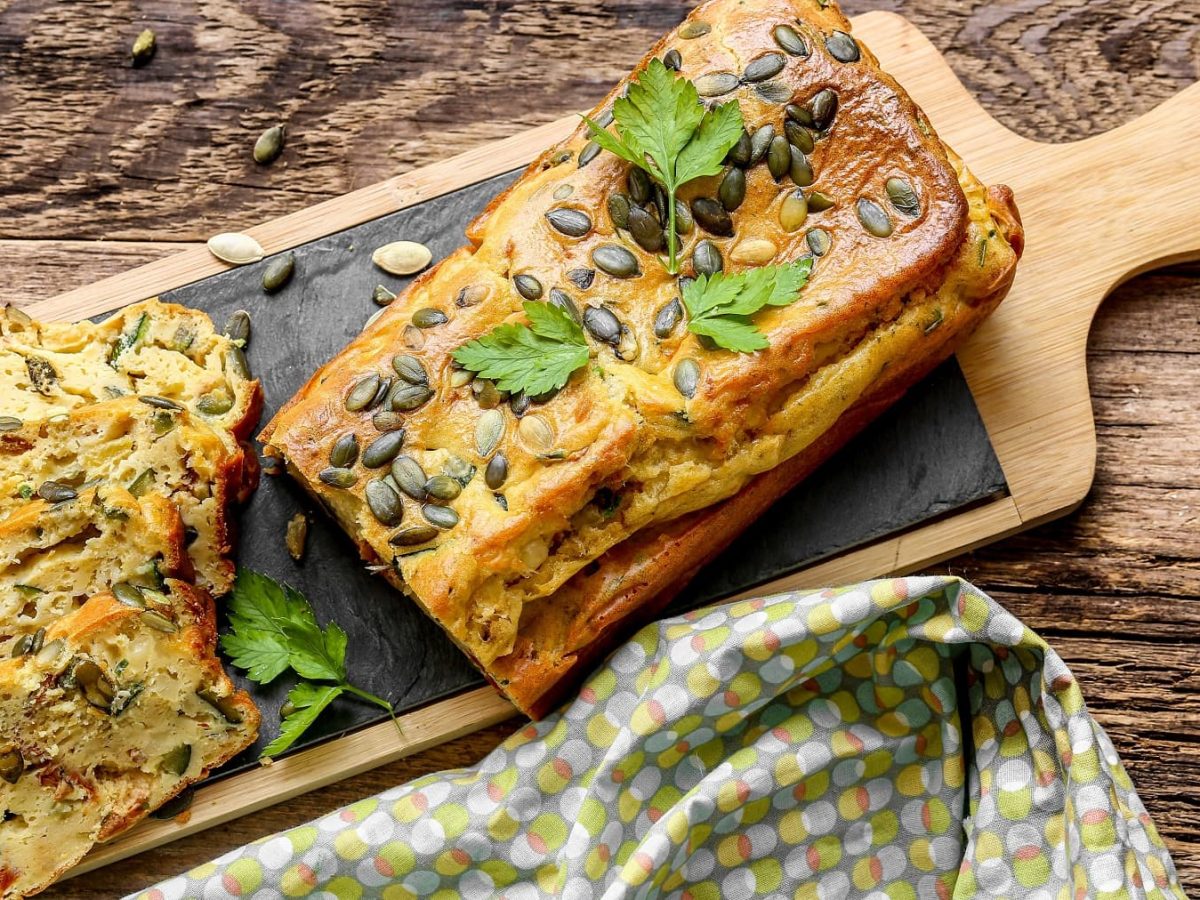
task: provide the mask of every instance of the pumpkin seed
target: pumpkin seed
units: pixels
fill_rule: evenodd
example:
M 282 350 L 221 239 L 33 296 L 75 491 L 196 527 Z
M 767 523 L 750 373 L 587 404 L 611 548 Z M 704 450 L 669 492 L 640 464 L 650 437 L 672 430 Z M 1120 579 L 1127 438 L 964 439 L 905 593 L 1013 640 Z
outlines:
M 232 232 L 226 232 L 214 236 L 207 241 L 207 247 L 216 258 L 231 265 L 244 265 L 260 261 L 264 257 L 265 253 L 261 245 L 253 238 L 244 234 Z
M 866 198 L 860 198 L 856 204 L 856 211 L 861 224 L 868 233 L 878 237 L 889 237 L 893 231 L 893 226 L 890 219 L 884 210 L 875 202 Z
M 541 456 L 549 453 L 553 450 L 556 437 L 554 429 L 542 416 L 534 414 L 522 418 L 518 426 L 518 433 L 522 442 L 529 451 L 535 455 Z
M 660 308 L 655 318 L 654 325 L 655 336 L 661 339 L 668 338 L 683 318 L 683 307 L 679 297 L 673 299 Z
M 459 523 L 459 515 L 452 508 L 436 504 L 424 504 L 422 508 L 422 513 L 425 519 L 433 526 L 443 529 L 452 529 Z
M 640 275 L 640 271 L 637 259 L 628 249 L 615 244 L 604 244 L 592 250 L 591 259 L 597 268 L 613 277 L 622 278 L 628 278 Z
M 192 756 L 192 747 L 188 744 L 181 744 L 161 757 L 158 766 L 160 771 L 177 776 L 183 776 L 188 770 Z
M 614 355 L 623 361 L 630 362 L 635 361 L 639 353 L 639 345 L 636 337 L 631 329 L 626 326 L 622 325 L 619 338 L 614 348 Z
M 656 219 L 642 207 L 634 206 L 629 210 L 628 227 L 631 235 L 640 247 L 650 253 L 654 253 L 660 250 L 666 241 L 662 228 Z
M 534 301 L 538 300 L 543 296 L 544 290 L 542 284 L 536 277 L 526 274 L 517 274 L 513 279 L 515 288 L 521 296 L 528 300 Z
M 451 371 L 450 384 L 452 388 L 460 388 L 470 383 L 474 378 L 474 373 L 466 370 L 456 370 Z
M 577 324 L 581 324 L 582 320 L 580 312 L 573 299 L 565 292 L 557 288 L 553 288 L 549 294 L 549 303 L 565 311 Z
M 225 414 L 233 407 L 234 398 L 227 392 L 221 390 L 203 395 L 197 399 L 195 406 L 200 413 L 211 416 L 217 416 Z
M 343 467 L 330 467 L 321 471 L 318 476 L 321 481 L 331 486 L 341 488 L 349 488 L 356 484 L 358 479 L 357 475 L 347 468 Z
M 16 784 L 24 771 L 25 765 L 23 757 L 18 747 L 14 744 L 6 744 L 0 748 L 0 778 L 10 784 Z
M 403 519 L 403 504 L 399 495 L 384 479 L 373 479 L 367 483 L 364 491 L 367 504 L 373 516 L 384 526 L 391 527 L 399 525 Z
M 385 307 L 391 304 L 395 300 L 397 295 L 386 287 L 382 285 L 377 285 L 374 290 L 372 295 L 372 299 L 374 303 L 381 307 Z
M 153 468 L 147 468 L 136 477 L 129 485 L 127 489 L 130 494 L 135 497 L 140 497 L 145 495 L 155 484 L 155 474 Z
M 556 188 L 552 195 L 555 200 L 564 200 L 570 197 L 574 191 L 574 187 L 569 184 L 562 184 Z
M 390 408 L 395 411 L 410 411 L 416 409 L 424 404 L 433 396 L 434 392 L 427 385 L 414 385 L 401 382 L 397 382 L 390 392 Z
M 142 593 L 137 587 L 128 582 L 119 582 L 112 586 L 111 591 L 118 601 L 127 606 L 138 609 L 146 609 L 147 605 Z
M 26 634 L 16 640 L 13 644 L 10 653 L 10 658 L 17 659 L 29 654 L 32 643 L 32 634 Z
M 603 307 L 588 307 L 583 314 L 583 324 L 586 329 L 596 340 L 613 345 L 616 345 L 620 337 L 621 329 L 621 324 L 618 318 L 609 310 Z
M 602 149 L 600 145 L 594 141 L 589 141 L 584 147 L 579 156 L 577 165 L 580 169 L 586 166 L 598 156 Z
M 499 452 L 489 462 L 485 470 L 484 477 L 485 483 L 490 490 L 497 490 L 504 485 L 508 475 L 508 461 L 504 453 Z
M 704 275 L 711 276 L 723 270 L 723 260 L 721 252 L 713 242 L 707 239 L 699 241 L 693 251 L 692 262 L 694 272 L 697 277 Z
M 753 85 L 755 91 L 763 101 L 773 104 L 786 104 L 792 97 L 792 89 L 786 84 L 779 81 L 769 81 Z
M 666 67 L 673 71 L 680 71 L 682 67 L 682 57 L 678 50 L 672 49 L 667 51 L 663 58 L 663 62 Z
M 944 320 L 944 315 L 941 308 L 935 308 L 933 312 L 923 327 L 923 332 L 927 335 L 938 329 Z
M 175 633 L 179 631 L 179 626 L 169 618 L 156 610 L 150 609 L 142 614 L 141 621 L 148 626 L 160 632 L 171 634 Z
M 796 122 L 789 120 L 784 123 L 784 132 L 789 142 L 803 153 L 807 154 L 812 153 L 815 148 L 815 143 L 810 132 Z
M 767 162 L 770 173 L 777 183 L 789 171 L 792 160 L 790 142 L 783 136 L 777 135 L 772 139 L 767 156 Z
M 416 310 L 412 316 L 412 323 L 415 327 L 423 329 L 439 326 L 449 321 L 448 316 L 441 310 L 427 307 Z
M 503 412 L 497 408 L 485 411 L 477 421 L 474 434 L 476 450 L 480 457 L 487 458 L 495 450 L 504 434 L 505 426 L 505 418 Z
M 697 389 L 700 373 L 700 366 L 694 359 L 685 358 L 676 365 L 673 376 L 673 382 L 678 391 L 685 397 L 689 399 L 693 398 Z
M 677 234 L 682 235 L 688 235 L 694 230 L 695 222 L 694 218 L 689 207 L 683 200 L 676 198 L 675 203 L 676 224 L 675 229 Z
M 826 47 L 832 56 L 839 61 L 845 63 L 855 62 L 860 59 L 860 53 L 858 45 L 850 35 L 840 31 L 834 31 L 825 41 Z
M 788 104 L 785 110 L 787 120 L 792 121 L 802 126 L 811 128 L 815 126 L 812 112 L 809 108 L 795 104 Z
M 381 383 L 380 375 L 372 374 L 362 378 L 354 383 L 344 402 L 345 409 L 350 412 L 357 412 L 369 408 L 374 401 Z
M 686 40 L 692 40 L 706 35 L 711 32 L 711 25 L 703 21 L 692 21 L 683 25 L 678 32 L 680 38 Z
M 399 413 L 389 409 L 376 412 L 372 418 L 372 423 L 376 430 L 380 432 L 388 432 L 402 430 L 405 420 L 403 416 Z
M 718 189 L 718 199 L 727 211 L 732 212 L 739 208 L 744 201 L 746 193 L 746 178 L 745 173 L 742 169 L 734 167 L 728 170 L 722 179 Z
M 835 201 L 825 193 L 813 191 L 808 196 L 808 205 L 809 211 L 815 213 L 824 211 L 831 208 L 835 205 Z
M 509 406 L 514 415 L 519 418 L 527 412 L 532 402 L 530 397 L 523 392 L 521 392 L 509 398 Z
M 211 687 L 196 692 L 198 697 L 218 711 L 227 722 L 235 725 L 244 722 L 244 713 L 235 701 L 233 697 L 217 695 Z
M 432 260 L 432 254 L 429 248 L 418 242 L 402 240 L 389 243 L 378 248 L 372 253 L 372 260 L 375 265 L 393 275 L 402 276 L 412 275 L 428 266 Z
M 563 208 L 550 211 L 546 215 L 547 221 L 558 231 L 566 236 L 579 238 L 588 234 L 592 228 L 592 219 L 585 213 L 577 209 Z
M 52 393 L 59 378 L 58 372 L 49 361 L 35 356 L 25 356 L 24 361 L 27 373 L 33 388 L 39 392 L 48 395 Z
M 389 539 L 389 543 L 394 546 L 413 546 L 426 543 L 434 539 L 438 533 L 435 528 L 425 525 L 416 525 L 399 531 Z
M 403 445 L 406 433 L 402 430 L 397 430 L 384 433 L 369 444 L 362 454 L 362 463 L 364 467 L 371 469 L 380 468 L 389 464 L 397 455 Z
M 78 495 L 76 490 L 69 485 L 57 481 L 47 480 L 40 485 L 36 492 L 39 497 L 51 503 L 58 503 L 70 501 L 76 499 Z
M 787 196 L 780 207 L 780 224 L 786 232 L 792 233 L 802 228 L 808 216 L 808 203 L 802 190 L 796 189 Z
M 451 454 L 447 459 L 443 467 L 443 473 L 452 478 L 464 488 L 472 480 L 477 468 L 459 455 Z
M 256 163 L 263 165 L 269 164 L 279 157 L 283 148 L 285 135 L 284 126 L 278 125 L 264 130 L 256 140 L 253 150 L 253 157 Z
M 919 216 L 921 211 L 920 203 L 915 193 L 907 181 L 894 177 L 887 180 L 885 187 L 891 204 L 900 212 L 912 218 Z
M 329 458 L 330 465 L 337 468 L 348 468 L 353 466 L 359 457 L 359 444 L 355 433 L 347 433 L 340 436 L 331 447 Z
M 734 232 L 733 220 L 723 205 L 716 200 L 708 197 L 699 197 L 692 200 L 691 209 L 696 221 L 705 231 L 718 236 L 731 236 Z
M 248 361 L 242 349 L 235 345 L 228 349 L 224 357 L 225 369 L 228 372 L 232 372 L 239 377 L 246 380 L 251 379 L 251 373 Z
M 616 228 L 627 228 L 629 223 L 629 216 L 632 202 L 629 196 L 623 193 L 618 192 L 610 195 L 607 201 L 607 208 L 610 220 Z
M 561 150 L 552 155 L 549 163 L 543 164 L 543 168 L 549 168 L 561 165 L 570 160 L 574 156 L 573 151 L 567 150 Z
M 462 488 L 458 481 L 447 475 L 442 474 L 429 477 L 424 486 L 426 495 L 435 499 L 446 502 L 455 500 L 461 493 Z
M 694 85 L 700 97 L 711 97 L 722 96 L 735 90 L 741 84 L 738 76 L 730 72 L 718 72 L 703 75 L 694 80 Z
M 421 501 L 426 500 L 425 485 L 428 478 L 420 463 L 412 457 L 407 455 L 401 455 L 392 461 L 391 474 L 401 491 L 416 500 Z
M 751 151 L 749 165 L 756 165 L 766 157 L 776 134 L 775 127 L 769 123 L 756 129 L 751 138 Z
M 832 124 L 838 107 L 838 97 L 834 91 L 828 88 L 820 91 L 810 101 L 809 108 L 811 119 L 811 124 L 819 130 L 824 131 Z
M 582 267 L 570 269 L 567 273 L 567 278 L 577 287 L 582 290 L 588 290 L 594 281 L 595 275 L 595 270 L 590 268 Z
M 423 348 L 425 343 L 425 338 L 421 330 L 414 325 L 408 324 L 403 331 L 403 342 L 406 347 L 413 350 L 419 350 Z M 380 310 L 372 317 L 372 321 L 376 319 L 382 314 L 383 310 Z M 369 320 L 368 326 L 372 323 Z
M 780 24 L 773 31 L 773 35 L 776 42 L 784 51 L 793 56 L 803 58 L 809 57 L 810 52 L 806 43 L 796 30 L 787 24 Z
M 507 499 L 503 493 L 495 492 L 493 496 L 497 503 L 503 510 L 507 512 L 509 508 Z
M 23 423 L 21 419 L 10 416 L 0 416 L 0 433 L 5 433 L 14 431 L 23 427 Z
M 392 358 L 392 367 L 400 378 L 409 384 L 420 385 L 427 385 L 429 381 L 428 374 L 423 364 L 417 357 L 407 354 L 400 354 Z
M 56 662 L 66 645 L 64 639 L 59 638 L 45 645 L 37 654 L 37 661 L 39 665 L 48 666 Z
M 466 287 L 462 288 L 456 298 L 455 305 L 460 308 L 468 308 L 477 305 L 487 298 L 490 292 L 489 288 L 485 285 L 471 285 Z
M 791 158 L 789 172 L 794 183 L 801 187 L 810 186 L 814 180 L 814 172 L 805 155 L 794 145 L 788 145 Z
M 809 247 L 815 256 L 820 257 L 824 256 L 829 250 L 831 243 L 830 235 L 824 229 L 818 228 L 813 228 L 806 235 L 806 241 Z
M 40 627 L 31 637 L 27 653 L 30 655 L 38 655 L 44 646 L 46 631 L 45 627 Z
M 752 61 L 746 66 L 742 78 L 743 82 L 752 83 L 761 82 L 773 77 L 781 72 L 785 66 L 786 58 L 782 53 L 770 52 L 758 57 Z
M 150 29 L 145 29 L 136 36 L 131 48 L 131 61 L 133 67 L 138 68 L 147 64 L 154 57 L 156 50 L 156 36 L 154 31 Z
M 293 561 L 300 562 L 303 558 L 305 552 L 308 529 L 308 519 L 304 512 L 297 512 L 288 521 L 285 531 L 285 546 Z
M 75 682 L 87 702 L 94 707 L 109 713 L 116 692 L 111 683 L 96 663 L 90 660 L 84 659 L 75 666 L 73 672 Z
M 751 139 L 749 134 L 744 128 L 742 134 L 734 146 L 729 152 L 727 159 L 731 164 L 744 168 L 750 164 L 751 150 Z
M 244 310 L 236 310 L 226 321 L 222 333 L 241 347 L 248 346 L 251 334 L 251 319 L 249 313 Z
M 629 197 L 633 204 L 641 206 L 645 204 L 651 199 L 653 191 L 653 185 L 647 173 L 640 168 L 632 167 L 625 178 Z
M 478 404 L 484 409 L 490 409 L 499 405 L 503 399 L 500 392 L 493 381 L 486 379 L 476 379 L 472 384 L 472 391 Z
M 731 253 L 731 259 L 735 262 L 758 265 L 766 264 L 774 258 L 778 251 L 777 246 L 772 241 L 765 239 L 747 239 L 738 243 Z
M 151 407 L 164 410 L 175 411 L 182 411 L 183 407 L 179 404 L 166 398 L 154 395 L 140 395 L 137 400 Z

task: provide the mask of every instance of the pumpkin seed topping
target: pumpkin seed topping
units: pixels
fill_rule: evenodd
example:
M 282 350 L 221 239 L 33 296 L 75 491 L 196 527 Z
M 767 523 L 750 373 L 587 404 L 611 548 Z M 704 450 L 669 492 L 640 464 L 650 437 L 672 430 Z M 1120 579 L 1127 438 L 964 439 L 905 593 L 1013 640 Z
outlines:
M 749 165 L 756 165 L 766 157 L 777 133 L 773 125 L 766 124 L 755 130 L 751 138 L 751 151 Z
M 847 33 L 840 31 L 834 31 L 825 41 L 827 49 L 834 58 L 843 63 L 851 63 L 860 59 L 860 50 L 854 39 Z
M 552 195 L 555 200 L 564 200 L 570 197 L 574 191 L 574 187 L 569 184 L 562 184 L 557 187 Z
M 408 547 L 426 543 L 434 539 L 438 534 L 437 529 L 426 525 L 416 525 L 404 529 L 398 532 L 389 539 L 389 543 L 394 546 Z
M 905 215 L 914 218 L 920 215 L 921 209 L 919 200 L 908 182 L 900 178 L 894 177 L 887 180 L 885 188 L 892 206 Z
M 712 241 L 706 239 L 699 241 L 693 251 L 692 264 L 696 276 L 706 275 L 711 276 L 723 270 L 723 259 L 720 250 Z
M 661 249 L 665 241 L 663 230 L 656 219 L 643 208 L 635 206 L 629 210 L 628 221 L 628 228 L 636 243 L 644 250 L 650 253 L 655 253 Z
M 619 278 L 630 278 L 640 275 L 640 270 L 637 259 L 628 249 L 615 244 L 603 244 L 592 251 L 591 258 L 596 267 L 607 274 Z
M 678 33 L 680 38 L 684 40 L 692 40 L 706 35 L 711 32 L 711 25 L 703 21 L 693 21 L 687 23 L 681 27 Z
M 678 391 L 685 397 L 689 399 L 693 398 L 697 388 L 700 375 L 700 367 L 696 360 L 689 358 L 685 358 L 676 365 L 673 376 L 673 382 Z
M 718 236 L 732 236 L 734 229 L 733 221 L 729 213 L 719 201 L 708 197 L 698 197 L 692 201 L 691 208 L 696 221 L 705 231 Z
M 497 490 L 504 485 L 508 475 L 508 460 L 504 453 L 500 452 L 493 456 L 486 467 L 484 475 L 485 483 L 490 490 Z
M 283 125 L 276 125 L 263 131 L 257 139 L 253 149 L 253 155 L 255 162 L 261 165 L 269 164 L 279 157 L 283 148 L 285 136 L 285 131 Z
M 402 240 L 389 243 L 378 248 L 372 254 L 372 262 L 385 271 L 398 276 L 407 276 L 420 271 L 432 262 L 432 253 L 428 247 L 418 242 Z
M 427 385 L 414 385 L 401 382 L 397 382 L 390 392 L 390 408 L 395 411 L 411 411 L 423 405 L 433 396 L 434 392 Z
M 609 217 L 614 226 L 618 228 L 627 228 L 629 224 L 629 216 L 633 203 L 628 195 L 620 192 L 615 192 L 608 197 L 607 206 Z
M 767 156 L 768 168 L 772 177 L 778 182 L 790 170 L 792 158 L 791 153 L 792 148 L 785 136 L 777 135 L 772 139 Z
M 391 468 L 391 475 L 402 492 L 416 500 L 423 502 L 426 498 L 425 486 L 428 477 L 418 461 L 409 455 L 400 455 L 393 460 Z
M 333 487 L 348 489 L 358 482 L 358 477 L 354 472 L 347 468 L 335 467 L 330 467 L 321 471 L 318 476 L 321 481 Z
M 16 784 L 24 771 L 25 765 L 23 757 L 18 747 L 10 743 L 0 746 L 0 778 L 10 784 Z
M 537 456 L 543 456 L 550 453 L 554 449 L 555 433 L 553 426 L 540 415 L 532 414 L 522 418 L 518 426 L 518 433 L 522 442 L 529 451 Z
M 443 473 L 429 478 L 424 485 L 424 489 L 427 496 L 445 502 L 453 501 L 461 494 L 462 486 L 453 478 Z
M 248 346 L 251 334 L 251 319 L 249 313 L 244 310 L 237 310 L 231 314 L 224 324 L 223 334 L 240 347 Z
M 425 329 L 439 326 L 449 321 L 449 317 L 442 310 L 427 307 L 416 310 L 412 316 L 412 324 L 418 328 Z
M 675 71 L 680 71 L 682 67 L 682 58 L 680 52 L 676 49 L 670 49 L 663 57 L 664 65 L 669 69 Z
M 810 56 L 810 51 L 805 41 L 794 28 L 786 24 L 780 24 L 773 31 L 773 36 L 779 47 L 792 56 L 803 58 Z
M 746 194 L 746 175 L 742 169 L 735 167 L 728 170 L 722 179 L 718 189 L 718 198 L 727 211 L 732 212 L 739 208 L 744 201 Z
M 582 238 L 592 230 L 592 220 L 587 214 L 579 210 L 570 208 L 563 208 L 550 211 L 546 215 L 547 221 L 559 232 L 569 237 Z
M 447 530 L 455 527 L 459 521 L 459 516 L 452 508 L 436 504 L 424 504 L 422 508 L 422 514 L 428 523 L 438 528 Z
M 695 89 L 701 97 L 715 97 L 727 94 L 735 90 L 741 82 L 737 75 L 731 72 L 718 72 L 703 75 L 694 80 Z
M 455 300 L 455 305 L 460 308 L 467 308 L 475 306 L 487 298 L 490 291 L 486 285 L 470 285 L 461 289 Z
M 403 446 L 405 435 L 403 429 L 384 433 L 369 444 L 362 454 L 362 463 L 364 467 L 371 469 L 381 468 L 391 463 Z
M 553 305 L 563 310 L 578 324 L 582 324 L 582 319 L 580 311 L 572 298 L 565 292 L 559 289 L 555 288 L 550 291 L 549 298 L 549 302 Z
M 788 144 L 791 158 L 790 162 L 789 173 L 794 183 L 801 187 L 806 187 L 811 185 L 815 179 L 814 171 L 804 154 L 796 146 Z
M 399 354 L 393 358 L 392 363 L 393 369 L 402 380 L 410 384 L 419 385 L 427 385 L 429 381 L 428 374 L 422 362 L 416 357 L 409 354 Z
M 861 224 L 867 232 L 877 237 L 889 237 L 893 231 L 893 225 L 886 212 L 875 202 L 866 198 L 860 198 L 856 204 L 856 211 Z
M 484 412 L 477 421 L 474 434 L 476 450 L 480 457 L 487 458 L 493 453 L 503 436 L 505 428 L 505 418 L 503 412 L 499 409 L 491 409 Z
M 362 411 L 372 405 L 382 381 L 379 375 L 372 374 L 362 378 L 354 383 L 344 402 L 345 409 L 350 412 Z
M 727 161 L 732 164 L 744 168 L 750 164 L 751 150 L 751 140 L 750 135 L 744 128 L 741 136 L 738 141 L 730 151 L 727 157 Z
M 831 243 L 831 238 L 828 232 L 820 228 L 813 228 L 806 235 L 806 241 L 809 247 L 815 256 L 820 257 L 824 256 L 829 250 Z
M 578 168 L 582 169 L 586 166 L 598 156 L 602 149 L 599 144 L 594 141 L 589 141 L 584 147 L 579 156 L 578 163 Z
M 364 491 L 366 502 L 372 514 L 380 524 L 389 527 L 394 527 L 400 524 L 403 519 L 404 511 L 401 498 L 385 479 L 373 479 L 367 483 Z
M 819 130 L 824 132 L 832 124 L 838 107 L 838 96 L 833 90 L 827 88 L 820 91 L 813 97 L 809 104 L 809 111 L 811 122 L 807 123 L 801 122 L 801 124 L 811 124 Z
M 654 323 L 654 333 L 660 339 L 665 339 L 669 337 L 682 320 L 683 314 L 683 308 L 680 298 L 676 297 L 663 306 L 657 313 Z
M 575 286 L 581 290 L 586 290 L 590 288 L 593 283 L 596 274 L 594 269 L 583 267 L 574 268 L 567 272 L 567 277 Z
M 542 284 L 536 277 L 526 274 L 519 274 L 513 277 L 514 285 L 517 291 L 523 298 L 533 301 L 539 300 L 543 296 L 544 290 Z
M 815 148 L 815 143 L 811 133 L 797 122 L 789 120 L 784 123 L 784 133 L 791 144 L 805 154 L 812 153 Z
M 803 227 L 808 215 L 809 205 L 803 191 L 798 188 L 787 195 L 780 208 L 780 224 L 786 232 L 793 233 Z
M 785 57 L 782 53 L 769 52 L 753 60 L 747 65 L 742 77 L 745 82 L 752 83 L 764 81 L 780 73 L 785 65 Z
M 339 437 L 332 446 L 329 457 L 330 466 L 341 468 L 349 468 L 355 464 L 359 456 L 359 444 L 356 434 L 348 433 Z
M 605 307 L 588 307 L 583 316 L 583 324 L 585 328 L 596 340 L 613 345 L 617 344 L 621 334 L 621 324 L 618 317 Z
M 219 390 L 202 395 L 196 400 L 195 407 L 200 413 L 210 416 L 219 416 L 229 412 L 233 405 L 234 399 L 229 393 L 223 390 Z
M 822 192 L 813 191 L 808 196 L 808 207 L 810 212 L 816 213 L 824 211 L 831 208 L 835 205 L 835 201 L 828 195 Z
M 50 503 L 60 503 L 75 500 L 78 495 L 76 490 L 72 486 L 53 480 L 47 480 L 40 485 L 36 492 L 38 497 Z

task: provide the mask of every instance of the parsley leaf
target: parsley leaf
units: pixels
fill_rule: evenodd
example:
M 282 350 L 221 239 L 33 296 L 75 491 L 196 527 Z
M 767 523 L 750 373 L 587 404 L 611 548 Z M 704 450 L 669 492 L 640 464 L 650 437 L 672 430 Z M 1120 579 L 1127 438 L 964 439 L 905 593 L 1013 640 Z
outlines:
M 785 306 L 794 302 L 807 281 L 812 269 L 812 258 L 807 258 L 787 265 L 762 267 L 735 274 L 717 273 L 711 276 L 701 276 L 684 287 L 682 299 L 688 313 L 688 329 L 694 333 L 708 338 L 719 347 L 736 352 L 752 352 L 769 346 L 765 336 L 750 322 L 750 317 L 766 306 Z
M 742 134 L 744 124 L 738 101 L 706 108 L 692 82 L 677 75 L 656 57 L 632 82 L 625 96 L 614 102 L 613 109 L 615 134 L 584 115 L 592 139 L 600 146 L 643 170 L 662 185 L 668 195 L 669 222 L 666 230 L 668 245 L 668 272 L 678 273 L 675 201 L 677 189 L 695 178 L 718 174 L 725 158 Z
M 290 586 L 279 584 L 267 576 L 247 569 L 239 569 L 233 592 L 228 605 L 231 631 L 221 637 L 221 645 L 234 665 L 245 670 L 252 681 L 262 684 L 272 681 L 290 668 L 305 681 L 298 683 L 289 694 L 289 701 L 295 709 L 284 718 L 280 735 L 263 750 L 263 757 L 274 756 L 291 746 L 333 700 L 343 694 L 350 694 L 392 712 L 391 703 L 349 684 L 345 662 L 348 640 L 346 633 L 334 622 L 322 629 L 305 597 Z M 334 684 L 314 684 L 310 681 L 330 682 Z
M 296 710 L 286 716 L 281 723 L 280 734 L 264 748 L 263 757 L 274 757 L 284 752 L 310 727 L 322 711 L 339 696 L 346 691 L 344 685 L 315 685 L 302 681 L 289 692 L 288 699 Z
M 458 348 L 451 356 L 463 367 L 495 382 L 500 390 L 515 393 L 522 391 L 533 397 L 563 388 L 572 373 L 587 364 L 589 356 L 588 346 L 582 329 L 567 312 L 549 303 L 526 301 L 523 306 L 531 324 L 506 323 L 496 327 L 491 332 Z

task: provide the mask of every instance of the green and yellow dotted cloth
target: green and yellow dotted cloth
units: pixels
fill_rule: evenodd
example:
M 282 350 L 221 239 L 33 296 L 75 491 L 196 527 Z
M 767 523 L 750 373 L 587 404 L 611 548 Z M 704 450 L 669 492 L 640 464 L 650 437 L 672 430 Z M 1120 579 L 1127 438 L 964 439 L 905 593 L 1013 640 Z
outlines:
M 1089 715 L 1078 686 L 1062 661 L 1040 638 L 979 590 L 956 578 L 925 577 L 877 581 L 804 595 L 786 594 L 711 608 L 649 626 L 611 657 L 561 713 L 520 730 L 476 767 L 429 776 L 244 848 L 137 895 L 142 900 L 189 898 L 543 898 L 770 898 L 906 900 L 1018 897 L 1048 899 L 1184 897 L 1169 855 L 1104 731 Z

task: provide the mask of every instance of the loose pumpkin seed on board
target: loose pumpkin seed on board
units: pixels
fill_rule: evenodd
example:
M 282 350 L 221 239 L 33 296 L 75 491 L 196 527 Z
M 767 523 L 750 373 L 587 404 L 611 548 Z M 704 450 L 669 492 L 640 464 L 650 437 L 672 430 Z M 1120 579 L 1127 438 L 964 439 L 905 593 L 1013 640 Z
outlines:
M 265 251 L 256 239 L 244 234 L 235 232 L 226 232 L 215 235 L 207 241 L 207 247 L 214 256 L 222 261 L 232 265 L 244 265 L 260 261 L 265 256 Z
M 432 260 L 432 252 L 425 245 L 411 241 L 402 240 L 389 243 L 376 249 L 372 255 L 372 260 L 377 266 L 393 275 L 404 276 L 415 274 L 428 266 Z

